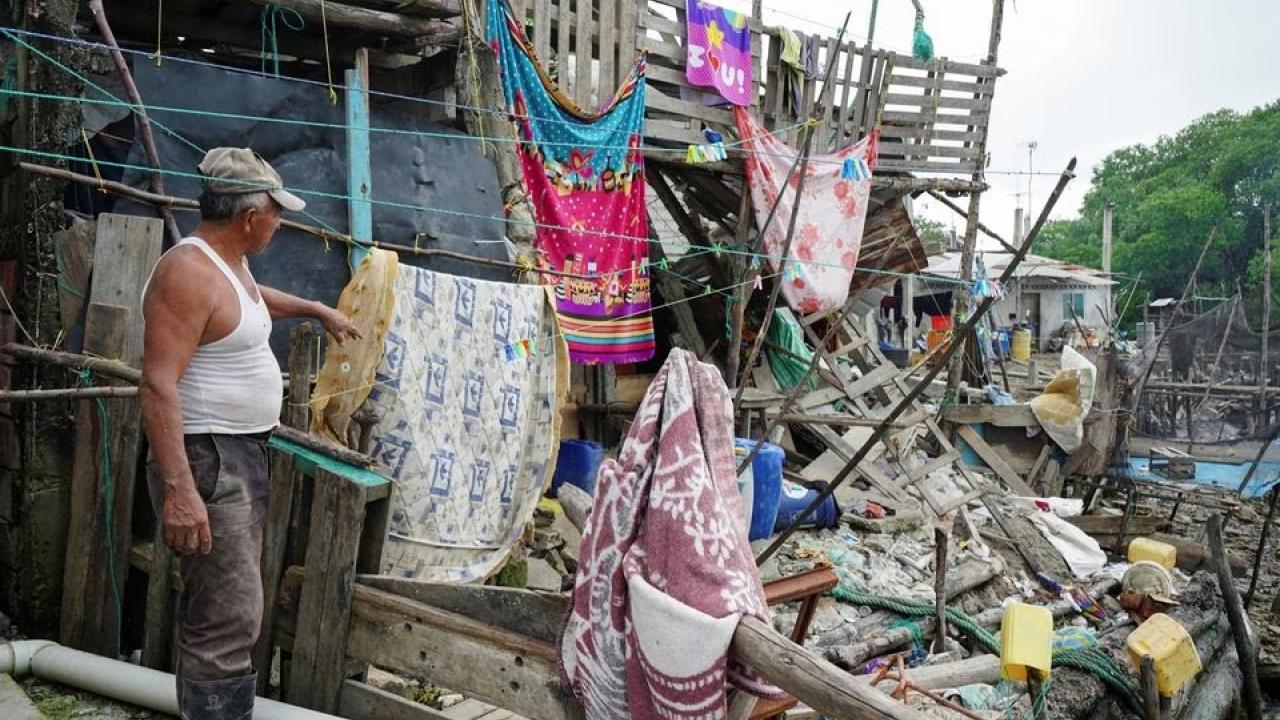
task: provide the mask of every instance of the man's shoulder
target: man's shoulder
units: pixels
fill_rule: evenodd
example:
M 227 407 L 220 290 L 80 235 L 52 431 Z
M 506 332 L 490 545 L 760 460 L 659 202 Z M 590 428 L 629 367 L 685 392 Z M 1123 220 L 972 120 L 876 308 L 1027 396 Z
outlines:
M 218 287 L 213 281 L 220 272 L 200 249 L 191 245 L 178 245 L 165 252 L 158 261 L 147 290 L 148 299 L 160 296 L 170 300 L 180 298 L 194 299 L 212 296 Z

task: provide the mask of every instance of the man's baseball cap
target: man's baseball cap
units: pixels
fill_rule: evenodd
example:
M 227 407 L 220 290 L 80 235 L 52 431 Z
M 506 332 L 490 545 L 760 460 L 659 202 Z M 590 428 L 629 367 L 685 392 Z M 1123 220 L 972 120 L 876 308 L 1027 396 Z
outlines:
M 259 155 L 250 148 L 219 147 L 207 152 L 198 169 L 205 178 L 206 190 L 216 194 L 242 194 L 256 192 L 267 192 L 283 209 L 296 212 L 303 210 L 306 204 L 302 199 L 284 189 L 281 176 Z

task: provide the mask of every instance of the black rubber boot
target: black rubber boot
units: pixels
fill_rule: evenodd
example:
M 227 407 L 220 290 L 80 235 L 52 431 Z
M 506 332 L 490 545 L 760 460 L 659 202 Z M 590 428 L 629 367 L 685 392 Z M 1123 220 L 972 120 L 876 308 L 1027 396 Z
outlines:
M 179 707 L 181 720 L 250 720 L 253 712 L 256 687 L 256 672 L 248 675 L 220 680 L 196 682 L 179 678 Z

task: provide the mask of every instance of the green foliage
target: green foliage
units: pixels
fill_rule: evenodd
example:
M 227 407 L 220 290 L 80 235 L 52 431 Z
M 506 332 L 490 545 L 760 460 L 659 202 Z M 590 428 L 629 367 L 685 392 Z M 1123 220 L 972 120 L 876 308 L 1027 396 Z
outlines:
M 1254 318 L 1261 306 L 1262 205 L 1269 202 L 1280 216 L 1280 104 L 1279 100 L 1244 114 L 1225 109 L 1202 117 L 1171 137 L 1161 137 L 1152 145 L 1135 145 L 1112 152 L 1096 167 L 1078 219 L 1055 221 L 1045 227 L 1032 252 L 1099 268 L 1102 215 L 1106 201 L 1115 202 L 1112 270 L 1123 277 L 1141 280 L 1129 317 L 1140 314 L 1142 297 L 1180 297 L 1205 241 L 1216 226 L 1218 233 L 1197 279 L 1200 295 L 1233 295 L 1239 282 L 1246 294 L 1246 307 Z
M 950 230 L 941 222 L 923 217 L 917 217 L 912 221 L 927 254 L 933 255 L 944 251 L 950 238 Z

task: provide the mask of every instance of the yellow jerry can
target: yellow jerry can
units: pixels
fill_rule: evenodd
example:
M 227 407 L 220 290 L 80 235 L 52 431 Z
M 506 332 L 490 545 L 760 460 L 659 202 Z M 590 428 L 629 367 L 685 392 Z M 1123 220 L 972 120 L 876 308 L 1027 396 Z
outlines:
M 1154 562 L 1171 571 L 1176 565 L 1177 549 L 1172 545 L 1147 538 L 1135 538 L 1130 543 L 1128 549 L 1128 561 L 1132 563 L 1147 561 Z
M 1166 697 L 1171 697 L 1179 692 L 1187 682 L 1199 673 L 1202 667 L 1194 641 L 1184 627 L 1167 615 L 1157 612 L 1127 637 L 1127 647 L 1135 666 L 1140 666 L 1143 655 L 1149 655 L 1153 659 L 1159 693 Z
M 1047 608 L 1023 603 L 1013 603 L 1006 607 L 1002 621 L 1000 635 L 1002 676 L 1007 679 L 1025 682 L 1028 676 L 1027 668 L 1035 668 L 1045 675 L 1050 671 L 1053 630 L 1053 616 Z

